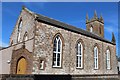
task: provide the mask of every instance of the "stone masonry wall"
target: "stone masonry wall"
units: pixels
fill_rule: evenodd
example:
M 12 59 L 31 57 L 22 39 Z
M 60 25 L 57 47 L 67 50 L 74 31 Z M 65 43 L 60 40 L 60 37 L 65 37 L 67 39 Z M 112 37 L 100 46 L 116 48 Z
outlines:
M 87 23 L 86 26 L 88 27 L 86 27 L 89 32 L 92 24 L 93 29 L 93 33 L 95 33 L 100 36 L 103 37 L 104 37 L 104 24 L 100 23 L 102 22 L 95 21 L 93 22 Z M 101 29 L 101 34 L 100 31 L 100 27 Z
M 63 29 L 53 26 L 44 23 L 38 22 L 36 22 L 37 26 L 36 27 L 35 38 L 35 42 L 34 57 L 33 55 L 34 59 L 33 64 L 34 64 L 33 69 L 33 74 L 67 74 L 117 74 L 116 59 L 116 46 L 105 42 L 103 42 L 99 40 L 94 39 L 90 37 L 89 37 L 76 33 Z M 58 33 L 60 33 L 62 35 L 63 39 L 63 45 L 62 62 L 62 67 L 60 68 L 54 68 L 52 67 L 53 51 L 53 42 L 52 44 L 53 37 Z M 84 62 L 83 69 L 76 69 L 76 50 L 75 46 L 78 39 L 82 39 L 84 46 Z M 93 56 L 93 49 L 96 43 L 97 43 L 99 50 L 99 68 L 98 70 L 94 70 L 93 63 L 94 65 Z M 113 67 L 109 70 L 106 69 L 106 50 L 108 47 L 109 46 L 111 54 L 111 67 Z M 41 58 L 45 58 L 45 68 L 44 70 L 40 70 L 38 66 L 39 66 L 39 62 L 38 59 Z

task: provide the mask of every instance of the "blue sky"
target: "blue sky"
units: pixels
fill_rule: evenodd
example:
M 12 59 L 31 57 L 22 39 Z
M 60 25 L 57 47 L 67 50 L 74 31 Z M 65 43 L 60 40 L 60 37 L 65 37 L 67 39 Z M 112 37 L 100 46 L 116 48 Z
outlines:
M 100 14 L 102 14 L 104 21 L 104 27 L 105 33 L 104 35 L 107 40 L 111 41 L 112 36 L 112 32 L 114 32 L 117 43 L 117 51 L 118 49 L 118 3 L 112 2 L 101 3 L 95 2 L 89 2 L 85 3 L 81 2 L 71 2 L 63 3 L 43 2 L 36 2 L 32 3 L 28 2 L 24 2 L 16 3 L 18 2 L 12 3 L 13 2 L 10 2 L 6 3 L 2 3 L 2 40 L 0 40 L 3 44 L 1 45 L 6 46 L 9 44 L 9 39 L 13 29 L 15 25 L 19 15 L 22 8 L 22 5 L 24 5 L 29 9 L 34 12 L 50 17 L 55 19 L 77 27 L 81 28 L 85 30 L 86 28 L 85 22 L 86 20 L 86 14 L 88 13 L 89 18 L 92 18 L 94 14 L 95 9 L 97 12 L 98 17 L 100 17 Z M 117 53 L 118 55 L 118 50 Z

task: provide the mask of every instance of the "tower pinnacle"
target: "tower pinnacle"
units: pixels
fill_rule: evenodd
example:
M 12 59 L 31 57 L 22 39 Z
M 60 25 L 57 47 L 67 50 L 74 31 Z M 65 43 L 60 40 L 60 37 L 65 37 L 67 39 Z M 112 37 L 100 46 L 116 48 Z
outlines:
M 86 24 L 89 20 L 88 14 L 87 13 L 86 16 Z
M 100 21 L 103 22 L 105 22 L 103 20 L 102 13 L 100 16 Z
M 94 18 L 97 19 L 97 14 L 96 9 L 94 13 Z
M 112 38 L 111 42 L 116 43 L 115 37 L 113 31 L 112 33 Z

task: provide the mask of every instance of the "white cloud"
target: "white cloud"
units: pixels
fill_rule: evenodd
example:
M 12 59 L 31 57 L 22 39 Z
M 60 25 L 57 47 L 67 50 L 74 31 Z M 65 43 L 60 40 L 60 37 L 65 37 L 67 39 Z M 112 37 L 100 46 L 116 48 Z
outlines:
M 112 27 L 106 26 L 105 29 L 107 32 L 113 32 L 113 31 Z
M 118 32 L 118 28 L 113 27 L 108 25 L 109 26 L 106 26 L 104 27 L 107 32 L 111 33 L 112 32 L 116 32 L 117 33 Z

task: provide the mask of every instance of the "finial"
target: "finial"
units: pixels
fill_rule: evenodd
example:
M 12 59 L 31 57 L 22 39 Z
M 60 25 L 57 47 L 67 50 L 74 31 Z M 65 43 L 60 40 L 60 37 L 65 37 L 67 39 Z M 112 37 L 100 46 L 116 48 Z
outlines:
M 104 21 L 101 13 L 100 18 L 99 20 L 104 23 Z
M 88 12 L 86 15 L 86 16 L 87 21 L 89 17 L 88 16 Z
M 86 23 L 87 23 L 89 19 L 88 14 L 86 14 Z
M 113 31 L 112 33 L 112 38 L 111 43 L 112 41 L 115 45 L 116 42 L 115 37 Z
M 103 20 L 102 15 L 101 13 L 100 18 L 100 20 Z
M 96 9 L 94 13 L 94 18 L 97 19 L 97 14 Z
M 22 8 L 23 9 L 27 8 L 23 5 Z

